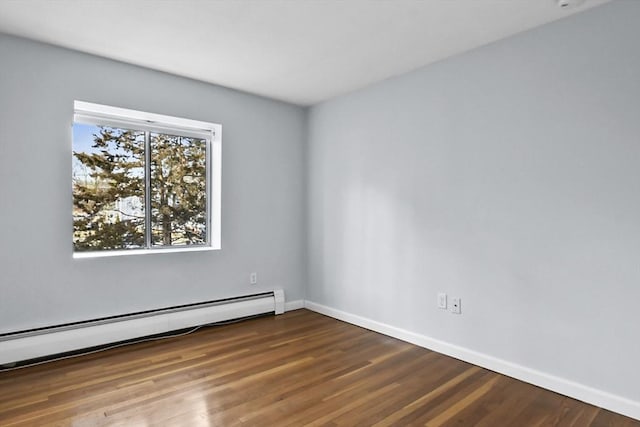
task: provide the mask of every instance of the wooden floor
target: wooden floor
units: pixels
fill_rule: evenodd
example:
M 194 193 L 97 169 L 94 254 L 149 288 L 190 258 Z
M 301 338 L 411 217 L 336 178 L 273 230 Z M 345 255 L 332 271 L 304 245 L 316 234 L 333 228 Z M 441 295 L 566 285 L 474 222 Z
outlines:
M 279 316 L 264 317 L 226 326 L 208 328 L 183 337 L 133 345 L 96 354 L 0 374 L 0 426 L 92 426 L 111 425 L 134 426 L 301 426 L 305 425 L 350 426 L 426 425 L 431 426 L 576 426 L 640 426 L 639 422 L 418 347 L 305 310 L 299 310 Z

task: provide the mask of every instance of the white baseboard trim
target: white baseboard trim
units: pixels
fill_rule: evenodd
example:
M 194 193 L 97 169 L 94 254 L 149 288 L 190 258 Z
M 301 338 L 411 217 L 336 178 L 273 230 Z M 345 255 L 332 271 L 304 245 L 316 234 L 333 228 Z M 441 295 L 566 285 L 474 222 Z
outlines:
M 305 301 L 303 300 L 294 300 L 292 301 L 286 301 L 285 304 L 285 312 L 291 311 L 304 308 L 305 306 Z
M 306 300 L 303 305 L 309 310 L 411 343 L 499 373 L 579 400 L 635 419 L 640 420 L 640 402 L 635 401 L 562 378 L 462 347 L 373 320 Z

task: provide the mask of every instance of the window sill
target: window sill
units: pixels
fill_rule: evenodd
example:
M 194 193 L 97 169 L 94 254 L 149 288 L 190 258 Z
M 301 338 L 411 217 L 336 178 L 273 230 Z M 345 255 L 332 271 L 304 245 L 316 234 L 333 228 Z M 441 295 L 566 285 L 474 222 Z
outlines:
M 157 249 L 142 249 L 120 250 L 105 251 L 85 252 L 73 252 L 73 258 L 76 259 L 95 258 L 138 255 L 161 254 L 167 253 L 188 252 L 199 252 L 219 250 L 221 248 L 210 246 L 198 246 L 196 247 L 181 247 Z

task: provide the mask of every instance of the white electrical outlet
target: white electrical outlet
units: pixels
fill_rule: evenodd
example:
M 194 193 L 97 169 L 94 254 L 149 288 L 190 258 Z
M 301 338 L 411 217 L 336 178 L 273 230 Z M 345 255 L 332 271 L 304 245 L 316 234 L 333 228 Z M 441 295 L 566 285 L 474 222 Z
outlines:
M 452 297 L 451 300 L 451 306 L 450 311 L 455 314 L 461 314 L 461 298 L 456 297 Z
M 447 307 L 447 294 L 445 293 L 438 293 L 437 298 L 438 296 L 437 304 L 439 309 L 446 309 Z
M 256 272 L 252 272 L 250 275 L 250 284 L 254 285 L 257 284 L 257 274 Z

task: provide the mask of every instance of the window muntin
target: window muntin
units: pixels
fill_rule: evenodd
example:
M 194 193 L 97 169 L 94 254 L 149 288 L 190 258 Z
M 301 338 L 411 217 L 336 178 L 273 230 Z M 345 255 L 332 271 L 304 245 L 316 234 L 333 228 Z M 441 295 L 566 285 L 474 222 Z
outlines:
M 193 249 L 197 247 L 219 249 L 220 217 L 220 126 L 212 124 L 76 101 L 76 110 L 73 127 L 73 179 L 74 257 L 107 255 L 173 248 Z

